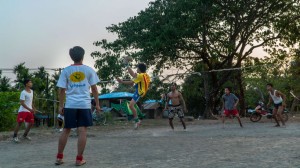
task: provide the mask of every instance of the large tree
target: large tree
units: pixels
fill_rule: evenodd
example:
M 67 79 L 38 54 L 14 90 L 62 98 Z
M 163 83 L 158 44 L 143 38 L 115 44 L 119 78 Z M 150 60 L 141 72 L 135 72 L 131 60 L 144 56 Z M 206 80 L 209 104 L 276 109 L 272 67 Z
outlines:
M 204 82 L 205 87 L 206 109 L 203 117 L 209 117 L 211 108 L 215 105 L 215 97 L 218 95 L 221 88 L 228 80 L 236 79 L 238 86 L 242 109 L 244 109 L 244 90 L 241 71 L 234 73 L 231 71 L 223 71 L 219 72 L 211 71 L 226 68 L 238 68 L 242 66 L 245 59 L 249 58 L 254 50 L 261 47 L 265 47 L 268 51 L 272 51 L 272 47 L 290 47 L 297 42 L 299 36 L 294 36 L 291 39 L 291 34 L 299 34 L 299 2 L 294 0 L 216 0 L 158 0 L 150 3 L 148 8 L 138 14 L 121 23 L 112 25 L 106 28 L 109 32 L 117 34 L 118 38 L 110 43 L 105 39 L 93 43 L 97 46 L 101 46 L 102 50 L 92 53 L 92 57 L 97 58 L 96 65 L 102 78 L 109 79 L 114 75 L 118 75 L 122 74 L 120 63 L 120 58 L 124 55 L 130 55 L 137 61 L 142 61 L 154 67 L 155 73 L 160 72 L 172 66 L 180 69 L 191 70 L 199 64 L 204 64 L 202 76 L 210 82 Z

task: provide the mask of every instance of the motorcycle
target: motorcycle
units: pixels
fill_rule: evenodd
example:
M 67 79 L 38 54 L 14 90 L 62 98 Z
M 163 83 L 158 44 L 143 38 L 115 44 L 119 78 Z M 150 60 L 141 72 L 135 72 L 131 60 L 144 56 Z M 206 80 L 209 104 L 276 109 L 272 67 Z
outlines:
M 262 117 L 266 117 L 268 119 L 272 119 L 273 117 L 273 109 L 271 108 L 266 109 L 264 103 L 260 101 L 257 106 L 254 110 L 250 109 L 248 109 L 248 113 L 252 113 L 250 115 L 250 121 L 255 122 L 256 122 L 260 121 Z M 288 121 L 288 115 L 289 111 L 286 109 L 285 108 L 282 114 L 282 117 L 285 123 L 286 122 Z

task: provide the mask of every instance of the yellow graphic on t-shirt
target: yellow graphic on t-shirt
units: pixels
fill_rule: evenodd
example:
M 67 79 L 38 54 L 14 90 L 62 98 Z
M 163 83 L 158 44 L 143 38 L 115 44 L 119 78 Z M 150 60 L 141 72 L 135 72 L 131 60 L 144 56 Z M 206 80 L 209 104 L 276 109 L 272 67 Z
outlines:
M 84 80 L 85 78 L 85 74 L 82 72 L 75 72 L 70 75 L 70 80 L 73 82 L 80 82 Z

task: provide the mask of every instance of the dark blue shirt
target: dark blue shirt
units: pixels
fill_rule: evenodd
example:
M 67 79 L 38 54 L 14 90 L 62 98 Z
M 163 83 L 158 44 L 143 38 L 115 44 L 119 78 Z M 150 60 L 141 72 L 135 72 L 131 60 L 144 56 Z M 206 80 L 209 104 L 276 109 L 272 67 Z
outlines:
M 234 94 L 230 93 L 229 95 L 225 94 L 222 96 L 222 98 L 224 102 L 225 110 L 234 110 L 234 106 L 237 100 L 239 100 Z

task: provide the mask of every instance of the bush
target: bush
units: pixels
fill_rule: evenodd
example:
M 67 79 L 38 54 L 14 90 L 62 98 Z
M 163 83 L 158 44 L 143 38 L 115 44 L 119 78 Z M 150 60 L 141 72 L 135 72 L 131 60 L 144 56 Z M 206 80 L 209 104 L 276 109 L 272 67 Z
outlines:
M 15 126 L 16 118 L 17 111 L 19 107 L 19 99 L 20 93 L 18 92 L 0 92 L 0 131 L 6 131 L 11 129 Z

